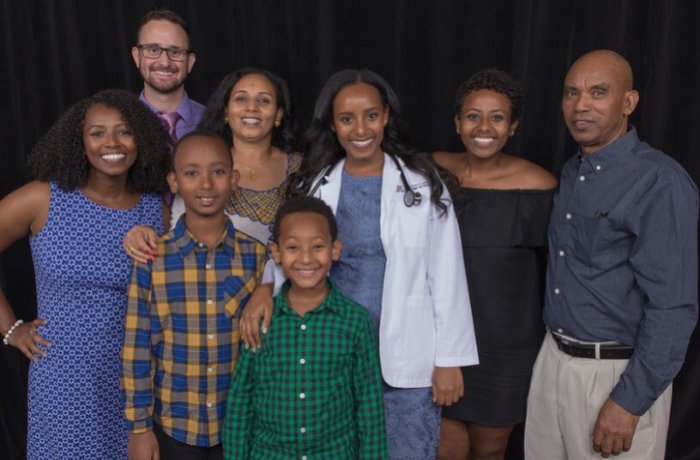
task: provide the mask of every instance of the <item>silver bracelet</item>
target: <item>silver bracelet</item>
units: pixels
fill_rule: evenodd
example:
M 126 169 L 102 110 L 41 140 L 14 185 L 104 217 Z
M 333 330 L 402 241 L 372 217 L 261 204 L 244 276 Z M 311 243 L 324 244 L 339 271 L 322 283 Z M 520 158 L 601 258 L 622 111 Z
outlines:
M 21 325 L 25 322 L 21 319 L 18 319 L 10 328 L 3 338 L 3 341 L 4 345 L 9 345 L 9 340 L 14 331 Z

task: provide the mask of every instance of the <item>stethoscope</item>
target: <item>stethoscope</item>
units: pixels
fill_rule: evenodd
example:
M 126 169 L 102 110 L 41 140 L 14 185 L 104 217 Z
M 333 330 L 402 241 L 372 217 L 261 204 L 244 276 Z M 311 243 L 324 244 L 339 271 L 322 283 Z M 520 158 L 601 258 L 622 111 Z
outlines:
M 413 190 L 406 179 L 404 172 L 397 158 L 393 155 L 389 154 L 399 171 L 401 180 L 403 184 L 405 191 L 403 198 L 403 202 L 406 207 L 419 206 L 422 201 L 422 197 L 421 193 Z M 338 163 L 333 164 L 328 166 L 324 172 L 323 176 L 314 186 L 309 192 L 309 196 L 314 196 L 320 187 L 328 183 L 328 177 Z

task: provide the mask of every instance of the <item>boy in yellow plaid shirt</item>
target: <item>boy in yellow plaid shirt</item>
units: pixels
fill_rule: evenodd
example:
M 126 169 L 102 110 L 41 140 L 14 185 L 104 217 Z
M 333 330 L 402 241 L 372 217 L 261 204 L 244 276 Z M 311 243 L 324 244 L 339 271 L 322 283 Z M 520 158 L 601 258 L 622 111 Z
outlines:
M 237 231 L 224 212 L 227 199 L 235 187 L 238 178 L 226 143 L 214 133 L 193 132 L 181 139 L 173 153 L 173 169 L 167 177 L 172 193 L 179 193 L 185 204 L 186 212 L 171 231 L 159 239 L 157 252 L 160 256 L 146 265 L 135 262 L 128 294 L 125 341 L 122 353 L 122 383 L 126 399 L 125 413 L 129 439 L 129 459 L 167 458 L 208 459 L 221 458 L 220 433 L 231 376 L 237 360 L 239 339 L 238 316 L 261 278 L 266 255 L 264 246 L 249 236 Z

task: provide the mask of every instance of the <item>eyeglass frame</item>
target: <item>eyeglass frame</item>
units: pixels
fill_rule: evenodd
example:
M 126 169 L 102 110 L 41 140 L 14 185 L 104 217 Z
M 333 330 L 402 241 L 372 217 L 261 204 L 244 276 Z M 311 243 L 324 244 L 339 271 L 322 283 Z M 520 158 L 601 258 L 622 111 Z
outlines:
M 179 62 L 185 61 L 190 54 L 192 54 L 193 50 L 188 48 L 170 47 L 168 48 L 162 47 L 157 44 L 139 44 L 135 47 L 139 49 L 139 51 L 141 56 L 147 59 L 157 59 L 161 57 L 164 50 L 168 59 L 172 61 Z M 146 56 L 143 50 L 147 48 L 156 48 L 160 51 L 157 56 Z M 184 52 L 182 59 L 173 58 L 171 53 L 178 51 Z

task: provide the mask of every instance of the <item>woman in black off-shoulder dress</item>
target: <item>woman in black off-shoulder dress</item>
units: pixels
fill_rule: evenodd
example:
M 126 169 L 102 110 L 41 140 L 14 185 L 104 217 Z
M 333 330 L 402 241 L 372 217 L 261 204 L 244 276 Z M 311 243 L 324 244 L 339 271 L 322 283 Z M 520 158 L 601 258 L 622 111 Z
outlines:
M 517 127 L 522 96 L 520 84 L 504 72 L 491 69 L 476 73 L 457 90 L 455 126 L 467 151 L 460 153 L 435 152 L 434 156 L 437 162 L 455 176 L 461 186 L 454 193 L 454 204 L 459 222 L 480 362 L 477 366 L 463 367 L 464 395 L 455 405 L 443 408 L 439 458 L 454 460 L 474 457 L 503 458 L 513 426 L 524 420 L 527 397 L 532 368 L 544 334 L 542 311 L 547 227 L 556 180 L 551 174 L 533 163 L 503 153 L 502 149 Z

